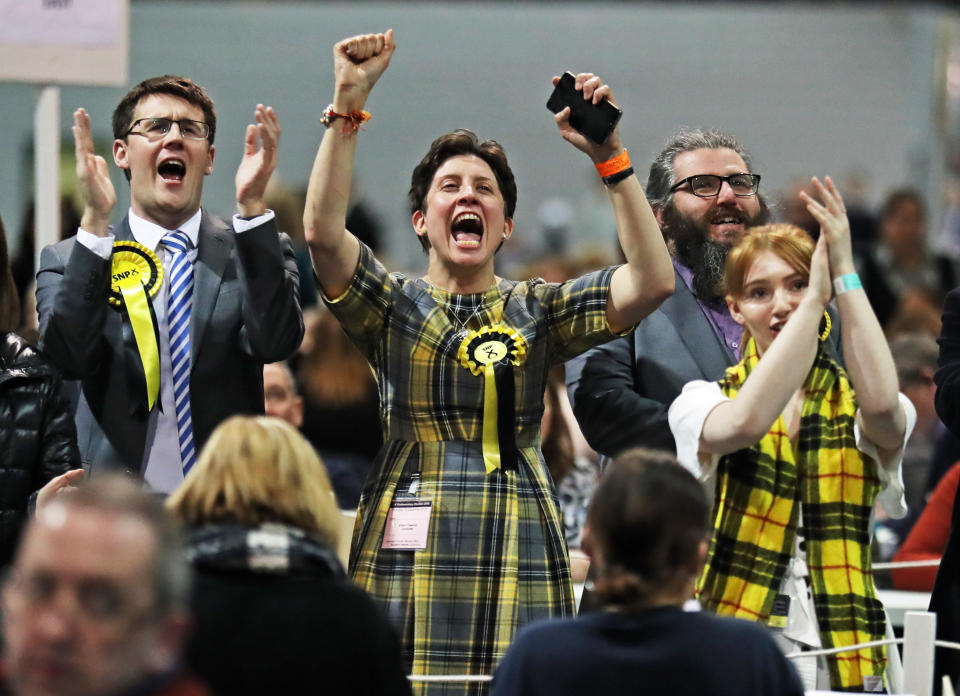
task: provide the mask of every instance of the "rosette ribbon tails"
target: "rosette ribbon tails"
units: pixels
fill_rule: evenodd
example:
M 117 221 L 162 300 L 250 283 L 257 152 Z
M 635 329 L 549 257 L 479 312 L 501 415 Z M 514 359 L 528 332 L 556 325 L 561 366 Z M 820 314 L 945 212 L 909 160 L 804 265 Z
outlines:
M 524 338 L 514 330 L 499 323 L 469 333 L 462 341 L 457 354 L 460 364 L 476 376 L 483 376 L 482 452 L 487 475 L 498 469 L 506 471 L 517 469 L 517 461 L 514 368 L 522 363 L 526 356 L 526 343 Z
M 109 303 L 121 313 L 124 350 L 124 362 L 130 384 L 139 385 L 139 395 L 134 401 L 133 412 L 143 409 L 149 413 L 157 403 L 160 385 L 159 332 L 157 319 L 151 301 L 161 287 L 163 276 L 163 267 L 157 255 L 147 247 L 134 241 L 116 241 L 113 246 Z

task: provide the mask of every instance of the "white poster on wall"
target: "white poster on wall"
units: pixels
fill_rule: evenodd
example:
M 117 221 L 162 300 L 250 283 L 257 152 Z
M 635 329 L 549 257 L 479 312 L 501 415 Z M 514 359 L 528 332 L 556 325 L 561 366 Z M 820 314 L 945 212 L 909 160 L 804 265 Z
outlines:
M 107 47 L 116 45 L 120 39 L 122 0 L 0 0 L 0 43 L 30 45 L 94 46 Z
M 0 0 L 0 80 L 9 80 L 51 84 L 90 84 L 121 85 L 127 80 L 129 16 L 129 0 Z

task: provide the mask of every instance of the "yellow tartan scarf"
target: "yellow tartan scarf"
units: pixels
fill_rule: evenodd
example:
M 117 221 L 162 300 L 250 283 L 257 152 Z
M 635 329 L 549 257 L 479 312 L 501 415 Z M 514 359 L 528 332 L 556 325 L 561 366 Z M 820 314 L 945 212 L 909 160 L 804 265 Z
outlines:
M 795 548 L 798 530 L 805 540 L 806 556 L 820 636 L 825 649 L 883 639 L 886 616 L 875 592 L 871 570 L 869 526 L 874 500 L 881 489 L 875 461 L 863 458 L 854 440 L 855 396 L 844 370 L 826 356 L 821 345 L 806 381 L 796 455 L 793 450 L 782 415 L 757 444 L 721 458 L 718 466 L 713 538 L 697 591 L 703 608 L 722 614 L 767 623 Z M 882 675 L 886 660 L 883 647 L 827 656 L 832 689 L 861 691 L 864 675 Z M 728 369 L 719 384 L 725 396 L 734 398 L 759 360 L 752 337 L 741 362 Z M 802 528 L 797 530 L 802 506 Z

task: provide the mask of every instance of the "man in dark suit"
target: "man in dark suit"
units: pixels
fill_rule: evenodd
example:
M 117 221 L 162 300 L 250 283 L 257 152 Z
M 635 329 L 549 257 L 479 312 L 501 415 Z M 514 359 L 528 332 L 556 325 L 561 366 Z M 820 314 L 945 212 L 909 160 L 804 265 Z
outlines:
M 277 231 L 273 213 L 264 208 L 264 190 L 276 164 L 280 128 L 272 108 L 257 105 L 254 124 L 247 127 L 243 157 L 236 175 L 237 214 L 232 221 L 213 217 L 200 207 L 203 181 L 213 170 L 216 118 L 212 101 L 203 89 L 185 77 L 165 76 L 142 81 L 121 100 L 113 115 L 113 159 L 130 181 L 131 208 L 118 227 L 107 227 L 116 199 L 104 159 L 94 154 L 89 117 L 82 108 L 74 114 L 77 172 L 85 207 L 78 235 L 43 250 L 36 282 L 42 347 L 69 378 L 80 379 L 82 391 L 76 417 L 82 461 L 87 469 L 119 469 L 142 476 L 151 489 L 166 494 L 178 485 L 215 425 L 234 413 L 264 413 L 262 366 L 294 353 L 303 335 L 296 264 L 289 238 Z
M 595 348 L 567 363 L 567 388 L 577 420 L 591 447 L 609 457 L 635 446 L 674 451 L 675 446 L 667 420 L 667 408 L 689 380 L 715 380 L 737 360 L 742 329 L 731 317 L 722 296 L 721 283 L 727 252 L 737 243 L 748 227 L 766 222 L 770 214 L 758 189 L 760 176 L 752 174 L 749 155 L 735 138 L 717 131 L 685 130 L 674 136 L 652 163 L 646 193 L 672 254 L 675 270 L 675 293 L 641 323 L 634 333 Z

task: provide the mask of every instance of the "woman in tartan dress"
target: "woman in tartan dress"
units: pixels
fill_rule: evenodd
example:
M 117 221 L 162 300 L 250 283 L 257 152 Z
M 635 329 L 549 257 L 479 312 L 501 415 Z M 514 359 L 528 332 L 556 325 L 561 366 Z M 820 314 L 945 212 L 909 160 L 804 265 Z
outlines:
M 627 264 L 559 284 L 507 281 L 494 274 L 494 253 L 512 236 L 516 186 L 501 146 L 492 141 L 479 142 L 470 131 L 457 131 L 438 138 L 413 174 L 410 196 L 413 228 L 428 255 L 428 272 L 418 279 L 389 273 L 344 226 L 359 125 L 369 117 L 362 110 L 373 85 L 387 67 L 395 47 L 392 31 L 346 39 L 334 47 L 336 85 L 333 104 L 325 113 L 326 131 L 311 174 L 304 223 L 316 273 L 327 303 L 370 362 L 378 379 L 384 443 L 361 499 L 350 566 L 355 581 L 381 603 L 400 634 L 413 675 L 491 675 L 519 626 L 539 618 L 573 615 L 574 603 L 563 530 L 539 448 L 539 427 L 548 368 L 632 328 L 673 291 L 673 270 L 657 225 L 615 130 L 602 145 L 595 145 L 569 126 L 567 108 L 555 117 L 562 137 L 597 163 L 607 163 L 605 178 Z M 576 78 L 576 88 L 595 103 L 612 98 L 609 87 L 589 73 Z M 480 693 L 486 685 L 463 682 L 415 684 L 421 693 Z M 628 163 L 611 172 L 609 161 Z
M 728 369 L 720 383 L 691 382 L 668 411 L 680 462 L 699 475 L 715 499 L 713 539 L 697 593 L 705 609 L 767 623 L 788 653 L 805 647 L 841 647 L 884 638 L 885 617 L 874 588 L 870 565 L 870 522 L 874 503 L 878 498 L 892 517 L 906 514 L 900 470 L 902 447 L 915 422 L 915 410 L 898 390 L 895 366 L 881 329 L 854 270 L 848 222 L 842 199 L 829 177 L 812 183 L 823 203 L 801 194 L 822 229 L 816 246 L 805 232 L 786 224 L 750 229 L 728 258 L 724 276 L 730 314 L 745 328 L 743 361 Z M 886 658 L 882 647 L 796 661 L 807 688 L 881 692 Z M 822 346 L 831 325 L 825 310 L 835 288 L 842 333 L 846 371 L 830 358 Z

